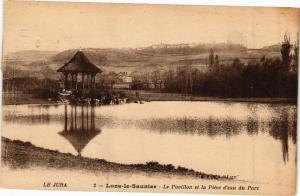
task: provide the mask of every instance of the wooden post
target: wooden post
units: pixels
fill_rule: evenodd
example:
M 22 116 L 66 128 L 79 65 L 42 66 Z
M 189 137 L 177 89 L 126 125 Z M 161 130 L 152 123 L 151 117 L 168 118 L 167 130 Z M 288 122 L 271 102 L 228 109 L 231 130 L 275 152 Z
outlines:
M 81 115 L 82 121 L 81 130 L 83 133 L 84 129 L 84 109 L 82 104 L 81 109 Z
M 90 90 L 91 90 L 93 85 L 92 84 L 93 77 L 91 73 L 90 76 Z
M 90 90 L 92 90 L 92 85 L 93 87 L 92 83 L 93 77 L 91 73 L 90 75 Z
M 75 81 L 76 91 L 78 88 L 78 83 L 77 78 L 78 74 L 76 72 L 75 77 Z
M 71 133 L 74 129 L 73 124 L 73 106 L 71 106 L 71 117 L 70 115 L 71 118 L 70 125 L 71 123 L 70 128 Z M 73 74 L 72 77 L 73 79 Z
M 90 74 L 88 72 L 87 77 L 87 89 L 90 90 Z
M 82 89 L 84 90 L 85 89 L 84 78 L 84 73 L 82 73 Z
M 68 86 L 68 73 L 64 73 L 65 79 L 65 90 L 67 90 Z
M 89 113 L 88 109 L 89 111 L 89 106 L 85 107 L 87 108 L 87 115 L 86 113 L 87 117 L 86 124 L 86 129 L 88 133 L 89 131 Z
M 91 112 L 90 125 L 91 131 L 94 131 L 93 123 L 93 119 L 94 117 L 92 113 L 93 109 L 93 106 L 91 106 Z
M 65 103 L 65 117 L 64 128 L 64 132 L 65 130 L 67 133 L 68 129 L 67 131 L 68 124 L 67 120 L 68 121 L 67 117 L 68 119 L 67 112 L 67 106 Z
M 73 87 L 73 82 L 74 84 L 73 79 L 73 74 L 71 72 L 70 76 L 71 74 L 71 79 L 70 86 L 71 90 Z
M 75 79 L 76 76 L 73 72 L 72 79 L 73 82 L 72 86 L 73 84 L 72 88 L 75 89 L 76 87 L 76 77 Z
M 92 79 L 92 87 L 94 91 L 95 89 L 95 74 L 93 74 Z
M 75 131 L 77 131 L 77 106 L 75 104 L 74 108 L 75 106 Z
M 95 74 L 93 74 L 91 80 L 93 92 L 95 89 Z

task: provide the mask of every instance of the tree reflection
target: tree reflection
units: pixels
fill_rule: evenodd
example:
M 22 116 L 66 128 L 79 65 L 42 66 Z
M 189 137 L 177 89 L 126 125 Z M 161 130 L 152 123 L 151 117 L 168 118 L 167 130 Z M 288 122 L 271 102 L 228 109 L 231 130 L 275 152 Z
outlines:
M 226 138 L 233 137 L 246 132 L 250 136 L 258 136 L 260 134 L 268 134 L 276 140 L 279 140 L 282 146 L 282 153 L 284 164 L 289 160 L 289 140 L 296 144 L 296 110 L 284 107 L 280 109 L 275 108 L 277 115 L 269 119 L 261 119 L 254 115 L 250 116 L 245 120 L 239 120 L 231 118 L 219 119 L 210 117 L 206 119 L 188 118 L 172 118 L 156 119 L 156 118 L 131 122 L 127 124 L 151 131 L 159 131 L 160 134 L 168 133 L 189 134 L 196 134 L 206 136 L 213 138 L 219 136 L 225 136 Z
M 158 131 L 161 133 L 171 132 L 175 132 L 181 134 L 190 134 L 207 135 L 212 137 L 223 135 L 227 136 L 225 137 L 230 137 L 239 134 L 244 123 L 235 119 L 230 118 L 224 119 L 219 119 L 211 117 L 207 119 L 187 118 L 170 118 L 158 119 L 154 118 L 145 120 L 146 119 L 133 121 L 125 124 L 132 124 L 130 125 L 135 126 L 152 131 Z
M 51 116 L 49 110 L 50 106 L 29 106 L 28 112 L 26 111 L 27 109 L 22 110 L 21 109 L 21 114 L 16 114 L 14 110 L 13 110 L 3 113 L 3 120 L 12 124 L 16 123 L 33 124 L 33 125 L 38 124 L 49 124 L 51 119 Z M 22 114 L 22 111 L 23 112 L 25 113 Z
M 289 113 L 287 109 L 281 109 L 279 118 L 272 118 L 271 122 L 270 123 L 270 135 L 274 137 L 276 139 L 280 140 L 282 145 L 283 160 L 285 163 L 290 160 L 289 159 L 289 145 L 288 141 L 289 137 L 292 138 L 293 143 L 297 142 L 296 141 L 296 117 L 295 113 L 291 114 Z
M 259 134 L 258 133 L 260 127 L 259 124 L 259 120 L 256 118 L 252 117 L 248 117 L 246 123 L 246 125 L 247 133 L 251 135 L 255 134 Z

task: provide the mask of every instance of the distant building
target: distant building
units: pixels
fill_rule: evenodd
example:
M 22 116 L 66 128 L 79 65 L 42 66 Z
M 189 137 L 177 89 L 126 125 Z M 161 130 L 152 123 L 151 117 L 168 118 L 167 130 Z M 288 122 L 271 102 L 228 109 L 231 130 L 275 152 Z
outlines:
M 117 80 L 113 87 L 113 88 L 120 89 L 130 89 L 130 87 L 132 83 L 133 79 L 131 75 L 130 77 L 127 72 L 119 72 L 117 75 Z
M 127 72 L 119 72 L 118 77 L 122 84 L 123 83 L 131 83 L 132 81 L 132 77 L 127 74 Z

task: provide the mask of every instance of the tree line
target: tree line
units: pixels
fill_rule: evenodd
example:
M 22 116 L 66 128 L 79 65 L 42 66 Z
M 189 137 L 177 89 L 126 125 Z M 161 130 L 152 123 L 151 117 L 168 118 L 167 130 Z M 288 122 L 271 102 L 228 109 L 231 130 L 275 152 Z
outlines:
M 175 93 L 192 94 L 204 96 L 235 97 L 297 97 L 298 56 L 298 44 L 291 44 L 289 36 L 286 34 L 282 43 L 281 44 L 281 59 L 279 58 L 272 59 L 262 56 L 260 60 L 246 63 L 248 64 L 242 63 L 237 57 L 229 64 L 220 64 L 219 57 L 211 48 L 208 59 L 208 70 L 202 71 L 194 67 L 190 64 L 178 67 L 175 69 L 166 71 L 162 74 L 158 76 L 157 71 L 150 74 L 150 82 L 154 84 L 156 88 L 166 92 Z M 134 89 L 147 89 L 146 81 L 142 81 L 142 79 L 136 79 L 133 84 Z
M 183 66 L 179 66 L 173 69 L 165 70 L 163 72 L 156 70 L 150 73 L 146 72 L 134 77 L 130 88 L 134 90 L 141 89 L 145 90 L 154 89 L 165 92 L 187 94 L 205 96 L 228 97 L 297 97 L 298 55 L 299 52 L 298 43 L 291 44 L 290 37 L 286 34 L 281 44 L 281 58 L 270 59 L 263 56 L 258 60 L 246 63 L 241 62 L 237 57 L 230 63 L 225 64 L 221 62 L 221 56 L 211 49 L 208 56 L 207 70 L 202 70 L 195 68 L 188 60 Z M 43 97 L 51 97 L 56 94 L 61 87 L 59 81 L 48 79 L 41 80 L 33 77 L 14 77 L 10 78 L 4 78 L 3 83 L 3 90 L 9 92 L 21 91 L 24 93 L 37 94 Z M 107 89 L 112 89 L 114 84 L 119 81 L 116 73 L 112 72 L 105 74 L 101 74 L 97 79 L 96 87 L 99 91 Z

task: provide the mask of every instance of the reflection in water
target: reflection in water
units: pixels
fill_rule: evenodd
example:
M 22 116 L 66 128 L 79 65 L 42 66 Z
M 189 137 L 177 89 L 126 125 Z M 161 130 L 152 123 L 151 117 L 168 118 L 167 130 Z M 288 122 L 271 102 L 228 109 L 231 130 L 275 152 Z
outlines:
M 158 131 L 162 134 L 165 133 L 170 133 L 175 132 L 181 134 L 191 134 L 206 135 L 210 137 L 223 136 L 230 137 L 239 134 L 241 130 L 243 124 L 241 121 L 229 118 L 227 119 L 218 119 L 210 117 L 207 119 L 200 119 L 178 118 L 174 118 L 152 119 L 130 120 L 126 122 L 121 122 L 129 126 L 133 126 L 148 130 L 149 131 Z
M 270 120 L 266 121 L 261 120 L 256 117 L 249 117 L 244 121 L 234 119 L 230 118 L 224 119 L 211 118 L 205 119 L 172 118 L 139 120 L 128 120 L 125 122 L 121 122 L 128 127 L 138 127 L 145 130 L 152 131 L 158 131 L 160 134 L 167 133 L 189 134 L 206 135 L 212 138 L 219 136 L 226 136 L 226 138 L 237 136 L 243 132 L 243 130 L 247 130 L 247 133 L 249 136 L 258 135 L 259 132 L 265 133 L 269 133 L 275 140 L 280 140 L 282 147 L 282 153 L 284 164 L 289 160 L 289 150 L 288 141 L 290 137 L 294 144 L 296 143 L 296 111 L 289 112 L 286 108 L 281 108 L 279 112 L 277 107 L 277 112 L 281 115 L 271 118 Z
M 24 123 L 28 124 L 29 122 L 34 125 L 37 124 L 45 124 L 49 123 L 54 119 L 51 119 L 51 115 L 50 114 L 49 109 L 53 107 L 54 106 L 45 105 L 41 106 L 28 106 L 28 111 L 24 112 L 26 113 L 16 111 L 14 110 L 9 110 L 4 112 L 3 119 L 4 121 L 8 121 L 13 124 L 14 123 Z
M 69 141 L 74 148 L 75 148 L 78 153 L 80 156 L 82 151 L 88 143 L 97 135 L 102 131 L 100 130 L 95 127 L 95 108 L 92 106 L 71 106 L 70 113 L 68 113 L 68 107 L 66 104 L 64 107 L 64 130 L 58 133 L 62 136 Z
M 285 163 L 290 160 L 289 159 L 289 147 L 288 140 L 289 136 L 292 137 L 292 140 L 295 144 L 296 140 L 296 123 L 295 114 L 290 115 L 286 109 L 281 109 L 280 113 L 280 117 L 278 119 L 274 118 L 272 119 L 270 125 L 271 123 L 270 135 L 274 137 L 276 139 L 280 140 L 282 145 L 283 160 Z
M 220 136 L 224 136 L 228 138 L 237 136 L 245 132 L 250 136 L 256 136 L 260 137 L 258 133 L 266 133 L 275 139 L 280 141 L 282 147 L 281 149 L 283 160 L 286 164 L 289 158 L 289 138 L 295 145 L 296 141 L 296 108 L 278 105 L 267 106 L 267 110 L 273 114 L 270 118 L 262 118 L 257 115 L 262 113 L 262 111 L 259 112 L 259 104 L 248 104 L 246 107 L 248 112 L 246 118 L 241 118 L 230 114 L 222 119 L 221 112 L 216 115 L 199 116 L 200 113 L 194 116 L 189 116 L 188 113 L 177 116 L 163 116 L 149 117 L 145 116 L 146 111 L 141 108 L 148 105 L 139 106 L 138 110 L 139 118 L 127 118 L 116 116 L 122 108 L 114 107 L 70 106 L 71 105 L 57 106 L 26 106 L 24 111 L 24 106 L 17 106 L 12 107 L 4 106 L 4 122 L 9 122 L 5 124 L 30 125 L 34 127 L 38 125 L 49 125 L 49 129 L 52 130 L 51 125 L 57 123 L 63 125 L 63 130 L 59 130 L 59 134 L 68 140 L 76 150 L 80 154 L 85 146 L 99 133 L 101 127 L 105 127 L 109 129 L 113 129 L 119 126 L 128 131 L 134 128 L 145 130 L 152 132 L 157 132 L 160 134 L 173 134 L 206 136 L 213 138 Z M 119 110 L 113 115 L 102 112 L 106 110 Z M 162 103 L 161 108 L 166 103 Z M 131 112 L 131 110 L 126 110 L 126 112 Z M 19 107 L 22 109 L 17 109 Z
M 249 117 L 247 120 L 246 124 L 247 132 L 250 135 L 256 134 L 257 135 L 259 130 L 259 126 L 260 128 L 259 122 L 257 118 Z
M 235 149 L 244 149 L 235 152 L 235 156 L 230 158 L 230 164 L 243 162 L 244 166 L 237 171 L 242 173 L 250 161 L 254 160 L 259 165 L 269 165 L 269 171 L 273 171 L 271 166 L 275 157 L 284 167 L 288 167 L 293 163 L 296 139 L 296 106 L 268 104 L 223 104 L 212 102 L 152 102 L 145 104 L 127 104 L 115 106 L 104 106 L 98 107 L 61 105 L 56 107 L 40 106 L 3 106 L 4 128 L 4 137 L 29 141 L 36 145 L 76 154 L 73 148 L 82 156 L 102 158 L 117 162 L 127 161 L 131 163 L 143 162 L 152 160 L 181 165 L 209 172 L 212 164 L 217 162 L 215 155 L 222 151 L 223 162 L 226 161 L 226 153 L 234 153 Z M 193 166 L 194 158 L 201 154 L 206 157 Z M 46 135 L 52 140 L 48 142 L 39 140 Z M 188 156 L 185 149 L 195 153 Z M 224 166 L 224 173 L 228 173 L 229 169 Z M 171 157 L 167 154 L 175 154 L 179 156 Z M 249 173 L 248 179 L 252 178 L 252 173 Z M 101 137 L 95 137 L 102 131 Z M 185 157 L 178 161 L 176 157 Z M 272 158 L 265 157 L 269 153 Z M 60 141 L 58 144 L 51 141 Z M 260 175 L 262 171 L 257 171 Z

